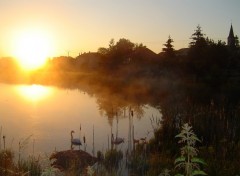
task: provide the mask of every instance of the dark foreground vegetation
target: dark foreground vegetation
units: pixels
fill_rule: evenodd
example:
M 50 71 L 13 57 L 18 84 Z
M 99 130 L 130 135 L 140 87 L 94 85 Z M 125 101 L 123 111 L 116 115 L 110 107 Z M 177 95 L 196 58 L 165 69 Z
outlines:
M 137 146 L 128 165 L 129 170 L 128 174 L 137 175 L 173 175 L 179 173 L 186 175 L 192 175 L 175 167 L 178 162 L 184 162 L 183 158 L 179 158 L 179 145 L 175 137 L 181 133 L 181 127 L 186 123 L 190 124 L 201 142 L 197 142 L 195 147 L 199 150 L 198 154 L 207 164 L 200 164 L 198 169 L 212 176 L 231 176 L 240 175 L 240 76 L 240 52 L 238 38 L 236 37 L 235 45 L 230 46 L 221 41 L 214 41 L 204 35 L 199 25 L 191 37 L 192 41 L 187 48 L 175 51 L 173 45 L 173 40 L 169 37 L 161 53 L 157 54 L 141 44 L 135 44 L 126 39 L 120 39 L 117 43 L 111 40 L 108 48 L 99 48 L 98 53 L 84 53 L 75 58 L 67 57 L 51 58 L 44 68 L 28 73 L 21 71 L 13 60 L 6 58 L 0 60 L 0 73 L 1 81 L 7 83 L 19 83 L 53 85 L 73 89 L 78 88 L 85 91 L 89 94 L 96 96 L 100 109 L 106 113 L 110 122 L 115 116 L 115 112 L 131 107 L 135 114 L 141 114 L 141 107 L 147 104 L 159 109 L 163 115 L 161 120 L 152 120 L 154 128 L 154 137 L 146 144 Z M 122 160 L 121 154 L 110 150 L 110 153 L 103 154 L 99 153 L 99 158 L 104 158 L 104 163 L 109 163 L 104 167 L 110 172 L 115 166 L 110 165 L 116 162 L 107 162 L 113 160 Z M 203 175 L 202 172 L 195 175 Z

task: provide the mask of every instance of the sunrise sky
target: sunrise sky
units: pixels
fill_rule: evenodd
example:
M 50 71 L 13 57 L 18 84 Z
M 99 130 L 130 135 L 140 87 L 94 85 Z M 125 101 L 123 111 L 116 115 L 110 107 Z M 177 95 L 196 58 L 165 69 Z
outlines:
M 82 52 L 95 51 L 100 47 L 108 47 L 109 41 L 113 38 L 117 41 L 121 38 L 125 38 L 135 43 L 142 43 L 152 50 L 157 53 L 161 52 L 163 45 L 166 41 L 169 35 L 173 38 L 175 49 L 187 47 L 190 40 L 189 39 L 198 24 L 202 27 L 204 33 L 212 39 L 226 41 L 229 31 L 231 23 L 232 22 L 235 35 L 240 35 L 240 0 L 0 0 L 0 57 L 11 56 L 13 54 L 19 38 L 31 32 L 36 33 L 43 37 L 51 49 L 51 56 L 67 55 L 67 53 L 74 57 Z

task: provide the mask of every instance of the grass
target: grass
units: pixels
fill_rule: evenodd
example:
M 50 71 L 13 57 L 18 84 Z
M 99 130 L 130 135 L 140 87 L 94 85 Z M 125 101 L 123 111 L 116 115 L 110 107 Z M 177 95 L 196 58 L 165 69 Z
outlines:
M 25 159 L 19 157 L 18 161 L 15 163 L 15 156 L 12 150 L 6 149 L 0 150 L 0 175 L 9 176 L 13 175 L 44 176 L 54 176 L 67 175 L 71 176 L 80 175 L 97 175 L 101 176 L 110 175 L 140 175 L 153 176 L 155 175 L 168 176 L 172 175 L 181 176 L 206 175 L 206 173 L 212 176 L 236 176 L 240 174 L 240 159 L 240 144 L 237 145 L 223 141 L 216 146 L 212 145 L 200 145 L 200 140 L 193 131 L 192 127 L 187 124 L 184 124 L 177 134 L 173 135 L 179 140 L 177 145 L 177 140 L 168 138 L 169 142 L 166 144 L 161 140 L 169 129 L 164 129 L 161 123 L 156 119 L 151 122 L 159 124 L 154 127 L 154 137 L 150 140 L 148 144 L 139 144 L 135 149 L 126 156 L 124 155 L 123 151 L 114 149 L 109 150 L 104 153 L 100 152 L 97 152 L 98 163 L 92 167 L 88 166 L 84 169 L 79 170 L 79 168 L 73 163 L 68 163 L 69 168 L 67 172 L 61 172 L 53 166 L 49 159 L 49 155 L 43 158 L 30 156 Z M 204 160 L 198 157 L 198 155 L 205 159 Z M 204 162 L 208 163 L 206 166 Z

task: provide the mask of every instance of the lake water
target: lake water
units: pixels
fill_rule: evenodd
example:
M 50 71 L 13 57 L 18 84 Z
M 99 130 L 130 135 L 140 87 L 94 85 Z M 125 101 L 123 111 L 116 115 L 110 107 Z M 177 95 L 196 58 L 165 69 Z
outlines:
M 28 155 L 32 154 L 37 155 L 46 153 L 49 154 L 55 150 L 59 151 L 70 149 L 70 131 L 75 130 L 74 137 L 81 137 L 86 136 L 86 148 L 87 152 L 92 153 L 93 149 L 93 140 L 94 142 L 95 155 L 98 150 L 105 151 L 109 146 L 108 140 L 111 135 L 111 128 L 113 134 L 124 138 L 125 142 L 117 147 L 122 149 L 126 149 L 128 145 L 129 127 L 129 111 L 127 107 L 125 112 L 118 113 L 119 115 L 113 119 L 109 118 L 109 113 L 106 113 L 103 108 L 99 106 L 98 99 L 94 94 L 91 95 L 78 89 L 63 89 L 55 87 L 51 87 L 38 85 L 18 85 L 0 84 L 0 108 L 1 148 L 3 148 L 3 135 L 6 136 L 6 148 L 12 149 L 17 153 L 20 141 L 23 145 L 25 139 L 29 138 L 24 145 L 23 153 Z M 150 119 L 152 116 L 157 117 L 161 117 L 160 111 L 147 105 L 143 105 L 141 115 L 133 115 L 134 135 L 136 139 L 144 137 L 150 138 L 153 134 L 153 130 Z M 94 129 L 94 141 L 93 138 L 93 127 Z

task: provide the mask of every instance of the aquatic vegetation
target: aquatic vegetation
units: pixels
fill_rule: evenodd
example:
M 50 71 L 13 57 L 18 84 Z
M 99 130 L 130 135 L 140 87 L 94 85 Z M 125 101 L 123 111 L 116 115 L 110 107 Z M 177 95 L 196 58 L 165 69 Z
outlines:
M 89 176 L 93 176 L 95 172 L 93 168 L 90 166 L 88 166 L 87 169 L 87 175 Z
M 68 150 L 64 151 L 54 152 L 50 157 L 51 163 L 51 167 L 59 169 L 61 172 L 66 173 L 72 173 L 79 174 L 83 172 L 85 168 L 86 168 L 90 165 L 91 166 L 95 163 L 97 162 L 97 158 L 92 156 L 88 153 L 84 151 L 80 150 Z
M 23 175 L 26 174 L 29 176 L 40 176 L 42 171 L 42 168 L 40 163 L 40 159 L 38 157 L 37 159 L 33 156 L 29 156 L 28 158 L 24 160 L 22 158 L 22 160 L 18 162 L 17 171 L 18 173 L 22 173 Z
M 22 162 L 21 155 L 26 148 L 28 144 L 30 139 L 32 136 L 31 134 L 30 136 L 29 136 L 26 138 L 19 141 L 19 144 L 18 148 L 19 146 L 18 150 L 19 148 L 18 153 L 18 164 L 21 165 L 21 160 Z
M 8 150 L 1 150 L 0 153 L 0 175 L 7 175 L 8 173 L 12 173 L 14 170 L 14 163 L 13 161 L 14 157 L 14 153 L 12 151 Z
M 115 149 L 110 149 L 112 150 L 108 150 L 105 154 L 104 164 L 106 168 L 111 168 L 109 167 L 116 168 L 119 166 L 121 159 L 122 161 L 123 155 L 123 153 L 120 149 L 119 151 Z

